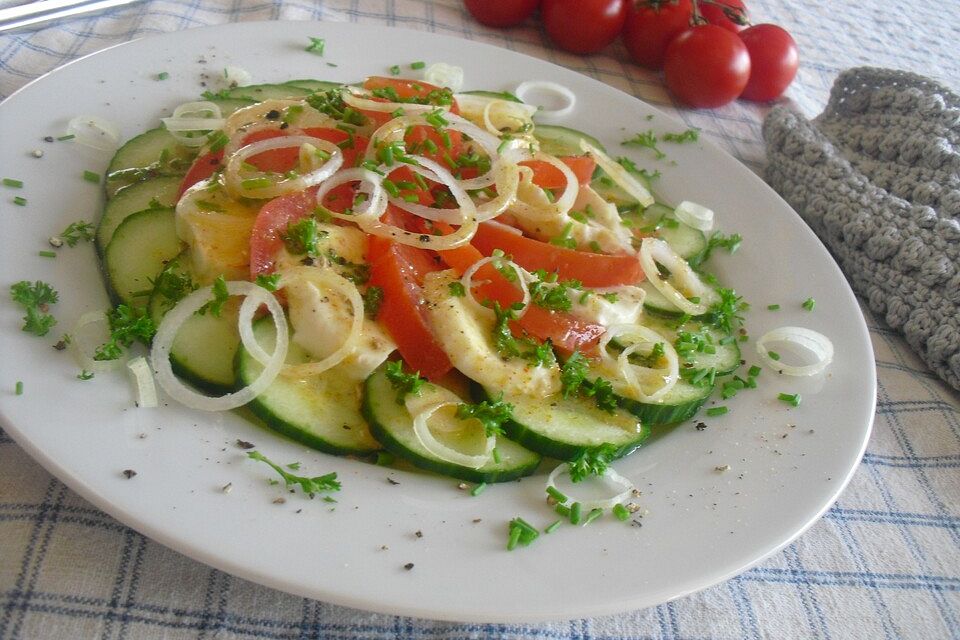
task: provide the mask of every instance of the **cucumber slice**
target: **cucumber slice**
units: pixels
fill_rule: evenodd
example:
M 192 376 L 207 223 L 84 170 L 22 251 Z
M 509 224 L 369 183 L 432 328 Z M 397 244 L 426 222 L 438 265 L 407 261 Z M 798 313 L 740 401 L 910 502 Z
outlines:
M 561 460 L 572 460 L 586 448 L 594 448 L 609 442 L 618 448 L 617 458 L 628 454 L 641 445 L 650 434 L 650 429 L 642 424 L 633 414 L 619 409 L 612 414 L 598 408 L 592 398 L 576 397 L 564 398 L 560 395 L 543 398 L 515 395 L 504 395 L 503 401 L 513 405 L 512 419 L 503 426 L 509 437 L 524 446 L 545 456 Z M 478 399 L 498 398 L 501 392 L 475 384 L 471 390 Z
M 177 176 L 163 176 L 145 180 L 129 186 L 119 192 L 107 202 L 97 228 L 96 235 L 96 246 L 101 255 L 109 243 L 117 227 L 131 214 L 150 208 L 154 203 L 162 207 L 171 207 L 176 204 L 181 178 Z
M 596 148 L 605 151 L 604 146 L 595 138 L 583 132 L 563 126 L 553 125 L 537 124 L 534 130 L 534 135 L 540 143 L 540 149 L 545 153 L 557 156 L 566 156 L 583 155 L 579 140 L 583 139 Z
M 524 103 L 517 96 L 507 91 L 499 92 L 484 90 L 473 90 L 462 92 L 469 95 L 475 95 L 518 103 Z M 539 125 L 543 127 L 548 125 Z
M 211 313 L 195 314 L 182 325 L 171 348 L 170 359 L 175 373 L 201 389 L 214 393 L 227 393 L 235 387 L 234 361 L 239 344 L 238 321 L 239 299 L 231 298 L 223 308 L 219 318 Z M 148 311 L 156 326 L 177 301 L 166 297 L 171 287 L 163 285 L 179 278 L 185 285 L 183 294 L 189 293 L 193 288 L 194 279 L 190 270 L 189 250 L 185 250 L 166 265 L 156 280 L 157 284 L 149 300 Z
M 182 251 L 183 245 L 176 233 L 174 208 L 159 208 L 141 211 L 128 216 L 117 228 L 104 253 L 104 266 L 110 292 L 120 302 L 135 306 L 144 306 L 149 301 L 144 292 L 149 293 L 153 287 L 152 282 L 169 262 Z
M 647 426 L 677 423 L 688 419 L 694 415 L 710 396 L 713 390 L 713 385 L 702 386 L 695 386 L 681 379 L 659 402 L 643 402 L 624 397 L 620 397 L 620 403 L 623 408 L 637 416 Z
M 309 79 L 304 79 L 300 80 L 293 80 L 285 82 L 283 84 L 306 90 L 312 92 L 321 92 L 333 89 L 338 89 L 344 85 L 344 83 Z
M 246 406 L 272 429 L 315 449 L 338 455 L 365 455 L 380 449 L 378 442 L 373 438 L 361 413 L 359 381 L 339 374 L 336 367 L 322 374 L 303 380 L 279 376 L 269 387 Z M 259 375 L 264 368 L 241 346 L 236 357 L 236 376 L 239 385 L 247 385 Z M 264 318 L 254 324 L 254 336 L 269 354 L 276 338 L 272 319 Z M 306 353 L 291 341 L 287 358 L 287 363 L 298 363 L 307 361 Z
M 647 280 L 646 280 L 637 285 L 645 291 L 644 304 L 644 310 L 651 314 L 665 318 L 677 318 L 683 315 L 683 312 L 668 299 L 653 285 Z
M 131 184 L 149 178 L 159 176 L 184 175 L 195 155 L 195 151 L 179 144 L 163 126 L 150 130 L 126 142 L 114 155 L 107 169 L 106 189 L 108 197 L 113 197 L 117 192 Z
M 238 87 L 229 90 L 224 94 L 228 98 L 234 99 L 239 98 L 251 100 L 258 102 L 270 99 L 297 98 L 303 97 L 312 94 L 311 90 L 288 84 L 261 84 Z
M 595 171 L 590 184 L 591 188 L 596 192 L 604 199 L 614 204 L 618 207 L 624 207 L 636 205 L 637 201 L 621 187 L 614 182 L 608 175 L 608 174 L 598 167 Z M 635 179 L 650 192 L 652 193 L 652 187 L 649 179 L 642 175 L 632 174 Z
M 694 334 L 703 334 L 707 339 L 713 352 L 701 351 L 695 351 L 686 356 L 680 355 L 681 366 L 688 365 L 695 368 L 715 369 L 718 376 L 733 373 L 741 364 L 741 353 L 738 343 L 735 339 L 720 343 L 726 336 L 723 332 L 701 322 L 694 320 L 687 321 L 680 328 L 668 320 L 649 317 L 645 319 L 644 324 L 657 331 L 675 345 L 680 330 Z
M 255 104 L 254 100 L 243 98 L 215 98 L 209 101 L 219 106 L 223 117 L 226 117 L 239 109 Z
M 473 469 L 437 458 L 421 445 L 413 429 L 413 421 L 405 406 L 396 402 L 396 392 L 387 378 L 385 366 L 381 366 L 365 381 L 363 399 L 363 412 L 369 423 L 371 432 L 388 450 L 418 467 L 470 482 L 504 482 L 534 473 L 541 459 L 539 455 L 504 437 L 498 437 L 497 446 L 500 462 L 491 461 L 479 469 Z
M 684 259 L 689 259 L 701 253 L 707 246 L 707 239 L 703 232 L 678 221 L 675 216 L 673 208 L 658 202 L 641 211 L 634 210 L 621 213 L 621 217 L 632 229 L 647 231 L 652 230 L 655 235 L 668 243 Z

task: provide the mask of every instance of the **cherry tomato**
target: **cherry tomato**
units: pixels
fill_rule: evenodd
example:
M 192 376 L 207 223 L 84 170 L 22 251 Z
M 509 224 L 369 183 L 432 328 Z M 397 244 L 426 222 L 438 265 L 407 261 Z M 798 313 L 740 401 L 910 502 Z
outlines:
M 627 5 L 626 0 L 542 0 L 541 15 L 545 29 L 551 40 L 561 48 L 572 53 L 587 54 L 598 52 L 611 43 L 621 31 L 626 17 Z
M 692 0 L 641 0 L 629 6 L 623 31 L 623 41 L 634 62 L 656 70 L 662 67 L 665 52 L 671 40 L 677 35 L 689 27 L 692 14 Z
M 749 53 L 751 64 L 751 70 L 748 82 L 740 97 L 752 101 L 769 101 L 781 96 L 795 77 L 799 64 L 798 50 L 794 40 L 787 31 L 773 24 L 759 24 L 746 29 L 739 34 Z
M 465 0 L 464 3 L 467 9 L 477 21 L 485 25 L 495 27 L 509 27 L 517 25 L 525 21 L 536 9 L 540 3 L 540 0 Z
M 707 24 L 693 27 L 679 34 L 668 46 L 664 62 L 664 75 L 669 91 L 683 104 L 698 108 L 710 108 L 722 106 L 738 97 L 746 85 L 750 75 L 751 61 L 745 44 L 737 35 L 719 26 Z
M 709 0 L 700 2 L 699 7 L 701 15 L 710 23 L 722 27 L 735 33 L 740 32 L 749 25 L 746 8 L 742 0 Z

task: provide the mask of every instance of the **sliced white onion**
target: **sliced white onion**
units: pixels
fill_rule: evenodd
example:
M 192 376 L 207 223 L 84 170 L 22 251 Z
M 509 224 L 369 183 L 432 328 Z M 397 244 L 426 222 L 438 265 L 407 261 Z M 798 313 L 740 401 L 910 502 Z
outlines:
M 119 145 L 120 139 L 120 132 L 118 127 L 111 122 L 98 116 L 90 115 L 78 115 L 68 122 L 66 133 L 74 136 L 74 142 L 101 151 L 115 151 Z
M 289 341 L 287 325 L 283 309 L 272 294 L 262 287 L 250 282 L 229 280 L 226 284 L 228 294 L 248 296 L 243 305 L 254 306 L 265 305 L 273 318 L 276 334 L 276 342 L 274 350 L 260 375 L 249 385 L 237 391 L 218 397 L 207 396 L 199 393 L 179 380 L 174 373 L 170 361 L 170 352 L 179 328 L 213 297 L 213 286 L 196 290 L 183 299 L 163 317 L 153 341 L 150 357 L 157 379 L 163 389 L 174 399 L 191 408 L 212 411 L 223 411 L 243 406 L 265 390 L 278 375 L 285 361 Z M 246 347 L 256 342 L 249 323 L 239 325 L 241 339 Z
M 429 419 L 441 408 L 459 405 L 459 400 L 447 400 L 439 399 L 436 394 L 429 394 L 425 393 L 420 396 L 410 394 L 406 395 L 405 404 L 413 419 L 413 428 L 419 442 L 428 452 L 442 460 L 470 468 L 477 469 L 490 461 L 497 437 L 489 435 L 486 439 L 484 453 L 477 455 L 466 454 L 451 448 L 438 441 L 434 436 L 428 424 Z
M 763 335 L 756 344 L 758 354 L 765 365 L 785 375 L 796 376 L 809 376 L 817 374 L 826 369 L 832 361 L 834 354 L 834 347 L 829 338 L 815 331 L 806 328 L 786 326 L 774 329 Z M 816 361 L 807 365 L 792 365 L 785 363 L 781 360 L 774 360 L 769 354 L 774 343 L 786 343 L 804 348 L 814 355 Z
M 576 95 L 568 88 L 555 82 L 539 80 L 530 80 L 520 83 L 514 92 L 519 99 L 528 104 L 536 104 L 539 108 L 538 117 L 542 119 L 549 119 L 554 120 L 564 118 L 572 112 L 576 104 Z M 561 99 L 561 107 L 547 109 L 536 101 L 543 99 L 536 96 L 550 96 Z
M 224 126 L 225 121 L 220 108 L 216 103 L 204 101 L 182 103 L 174 109 L 173 116 L 161 119 L 165 127 L 176 140 L 181 144 L 188 147 L 200 147 L 207 143 L 208 139 L 205 135 L 197 135 L 198 132 L 207 132 L 219 129 Z
M 605 153 L 588 143 L 585 139 L 580 138 L 580 148 L 594 158 L 600 168 L 619 186 L 638 202 L 641 206 L 647 207 L 655 203 L 654 198 L 647 188 L 643 185 L 621 165 L 612 159 Z
M 569 489 L 560 490 L 557 486 L 557 479 L 562 474 L 569 474 L 570 467 L 569 463 L 561 463 L 549 475 L 546 484 L 547 488 L 553 487 L 568 497 L 571 502 L 579 502 L 584 509 L 590 510 L 596 508 L 609 509 L 622 502 L 630 496 L 635 487 L 632 482 L 608 466 L 601 477 L 623 487 L 622 491 L 609 498 L 591 500 L 577 497 L 571 494 Z
M 70 333 L 71 338 L 69 345 L 80 367 L 96 374 L 105 373 L 116 369 L 123 365 L 127 358 L 126 354 L 115 360 L 95 360 L 93 356 L 97 348 L 109 340 L 111 332 L 107 312 L 101 311 L 94 311 L 81 314 Z
M 398 109 L 407 114 L 428 113 L 440 109 L 446 111 L 450 110 L 450 105 L 444 105 L 422 104 L 402 102 L 380 102 L 367 97 L 370 94 L 362 93 L 358 88 L 346 86 L 342 90 L 342 96 L 344 103 L 355 109 L 362 110 L 391 113 Z
M 566 182 L 563 192 L 554 202 L 535 205 L 525 202 L 518 197 L 511 206 L 512 211 L 529 220 L 536 221 L 552 220 L 559 216 L 564 216 L 573 208 L 579 193 L 579 181 L 568 165 L 558 158 L 549 154 L 538 152 L 532 155 L 532 159 L 545 162 L 557 168 L 562 174 Z M 524 171 L 523 182 L 528 185 L 532 185 L 532 171 Z
M 414 202 L 409 202 L 399 197 L 390 197 L 389 202 L 395 206 L 428 220 L 445 222 L 450 224 L 459 225 L 464 224 L 465 216 L 462 208 L 450 209 L 441 209 L 430 207 Z M 418 157 L 418 165 L 406 165 L 410 170 L 432 181 L 450 185 L 458 182 L 446 168 L 427 158 Z M 476 216 L 475 208 L 472 215 Z
M 139 356 L 130 360 L 127 365 L 128 369 L 133 377 L 136 391 L 136 403 L 139 408 L 153 408 L 158 406 L 158 396 L 152 372 L 146 358 L 142 356 Z
M 703 231 L 708 231 L 713 228 L 714 220 L 714 212 L 710 209 L 696 203 L 688 201 L 682 201 L 674 210 L 676 218 L 681 222 L 693 228 Z
M 341 295 L 348 301 L 351 307 L 352 319 L 349 331 L 342 345 L 329 355 L 321 360 L 299 364 L 286 364 L 281 371 L 283 376 L 302 378 L 317 375 L 337 365 L 354 352 L 362 334 L 364 315 L 363 299 L 356 285 L 329 268 L 319 268 L 302 266 L 289 269 L 281 272 L 280 288 L 288 287 L 298 281 L 314 286 L 325 296 L 330 292 Z
M 633 393 L 635 399 L 644 402 L 656 402 L 669 392 L 676 384 L 679 379 L 679 358 L 671 341 L 652 329 L 639 324 L 619 324 L 608 327 L 599 343 L 600 357 L 609 368 L 619 371 L 624 381 Z M 663 344 L 665 366 L 654 368 L 637 365 L 629 361 L 629 355 L 642 349 L 647 353 L 658 343 Z M 618 337 L 625 337 L 630 341 L 615 359 L 607 349 L 611 340 Z M 655 386 L 655 391 L 648 394 L 644 387 Z
M 252 77 L 251 73 L 242 67 L 231 65 L 229 65 L 224 68 L 224 79 L 229 87 L 245 86 L 251 83 Z
M 648 237 L 642 240 L 639 256 L 644 273 L 652 285 L 672 303 L 682 311 L 695 316 L 705 314 L 716 299 L 716 293 L 703 282 L 689 264 L 664 241 L 658 238 Z M 691 302 L 686 296 L 660 275 L 657 263 L 664 265 L 670 272 L 673 279 L 694 297 L 699 297 L 699 303 Z
M 229 156 L 224 173 L 225 186 L 232 196 L 258 199 L 272 198 L 288 193 L 300 191 L 323 182 L 337 171 L 343 165 L 343 153 L 337 145 L 328 141 L 306 135 L 288 135 L 259 141 L 245 145 Z M 331 157 L 316 166 L 316 162 L 309 162 L 309 171 L 292 178 L 284 178 L 265 187 L 247 187 L 243 184 L 246 180 L 241 173 L 246 160 L 260 153 L 271 150 L 295 147 L 301 148 L 300 160 L 317 158 L 316 154 L 303 153 L 304 144 L 324 151 Z M 265 177 L 264 173 L 257 177 Z
M 329 215 L 336 218 L 358 223 L 362 220 L 371 222 L 379 220 L 385 211 L 388 203 L 387 195 L 382 186 L 383 176 L 364 168 L 348 168 L 338 172 L 322 183 L 316 194 L 316 201 L 321 206 L 326 195 L 336 187 L 353 182 L 360 182 L 360 192 L 368 196 L 367 200 L 351 214 L 341 213 L 328 210 Z
M 292 98 L 288 99 L 270 99 L 236 110 L 226 118 L 223 128 L 226 134 L 231 137 L 243 127 L 245 136 L 254 130 L 245 128 L 249 125 L 264 125 L 263 128 L 276 129 L 277 124 L 267 124 L 266 115 L 272 111 L 280 112 L 292 106 L 299 106 L 305 109 L 313 109 L 302 100 Z M 225 155 L 229 155 L 232 150 L 228 146 L 225 151 Z
M 495 311 L 479 302 L 473 294 L 473 287 L 478 286 L 483 283 L 473 283 L 473 277 L 479 269 L 488 264 L 492 263 L 496 266 L 511 268 L 517 274 L 517 280 L 513 283 L 519 287 L 522 293 L 522 301 L 523 307 L 518 313 L 516 317 L 521 317 L 529 307 L 531 296 L 528 285 L 533 276 L 511 260 L 490 256 L 478 260 L 465 271 L 461 278 L 461 283 L 464 287 L 466 297 L 468 301 L 485 315 L 493 316 Z
M 462 115 L 475 123 L 483 126 L 489 133 L 499 136 L 503 133 L 504 129 L 519 130 L 526 124 L 532 124 L 532 116 L 538 111 L 535 106 L 494 97 L 468 93 L 455 96 Z
M 463 68 L 441 62 L 430 64 L 424 71 L 424 80 L 429 83 L 437 86 L 449 88 L 452 92 L 457 92 L 462 89 L 464 80 L 464 73 Z

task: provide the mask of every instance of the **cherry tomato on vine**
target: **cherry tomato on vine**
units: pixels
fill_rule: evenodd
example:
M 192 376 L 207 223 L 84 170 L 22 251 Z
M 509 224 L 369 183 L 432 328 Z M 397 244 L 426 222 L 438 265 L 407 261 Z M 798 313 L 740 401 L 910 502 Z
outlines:
M 511 27 L 523 22 L 536 10 L 541 0 L 464 0 L 465 6 L 477 21 L 485 25 L 495 27 Z
M 742 92 L 750 77 L 751 61 L 746 45 L 737 35 L 718 26 L 708 24 L 691 27 L 673 39 L 667 49 L 664 62 L 664 73 L 667 86 L 673 95 L 683 104 L 699 108 L 709 108 L 721 106 L 737 98 Z
M 627 0 L 543 0 L 541 8 L 541 17 L 546 31 L 551 40 L 561 48 L 572 53 L 585 54 L 598 52 L 611 43 L 622 30 L 627 10 Z
M 751 69 L 748 82 L 740 97 L 754 101 L 770 101 L 780 96 L 790 84 L 795 76 L 799 65 L 798 49 L 794 40 L 787 31 L 776 25 L 770 24 L 758 24 L 740 32 L 739 36 L 747 48 L 751 63 Z
M 741 0 L 701 0 L 699 7 L 701 15 L 711 24 L 717 25 L 736 33 L 748 27 L 748 17 L 745 5 Z
M 630 3 L 623 30 L 623 41 L 633 60 L 639 64 L 655 69 L 661 68 L 667 47 L 672 39 L 681 32 L 689 28 L 692 15 L 692 0 L 640 0 Z

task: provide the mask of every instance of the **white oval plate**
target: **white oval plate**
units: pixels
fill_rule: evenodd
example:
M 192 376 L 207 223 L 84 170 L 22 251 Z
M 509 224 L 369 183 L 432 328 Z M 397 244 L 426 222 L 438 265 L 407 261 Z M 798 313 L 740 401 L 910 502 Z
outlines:
M 218 569 L 283 590 L 342 605 L 384 612 L 463 621 L 532 621 L 590 616 L 655 605 L 730 578 L 788 543 L 825 511 L 846 484 L 864 450 L 874 413 L 875 377 L 871 346 L 859 307 L 835 262 L 797 215 L 754 174 L 712 144 L 663 145 L 670 158 L 660 162 L 618 143 L 639 131 L 682 131 L 684 126 L 627 94 L 558 66 L 488 45 L 406 30 L 346 24 L 268 22 L 235 24 L 173 33 L 127 43 L 68 64 L 22 89 L 0 106 L 0 175 L 23 180 L 23 189 L 0 188 L 0 271 L 4 276 L 0 323 L 0 423 L 28 453 L 86 499 L 151 538 Z M 735 256 L 717 255 L 712 269 L 754 305 L 746 324 L 755 338 L 774 326 L 793 324 L 820 330 L 833 340 L 838 354 L 824 381 L 777 380 L 774 371 L 763 371 L 758 388 L 725 402 L 731 411 L 699 430 L 689 421 L 615 465 L 642 489 L 642 528 L 604 517 L 584 529 L 566 526 L 510 553 L 505 550 L 508 520 L 518 515 L 541 527 L 556 519 L 544 502 L 543 475 L 494 487 L 475 498 L 447 478 L 388 469 L 314 452 L 254 426 L 236 415 L 207 415 L 168 405 L 155 409 L 134 409 L 130 382 L 119 372 L 80 382 L 75 362 L 50 346 L 84 312 L 108 307 L 92 246 L 59 249 L 56 260 L 37 256 L 49 237 L 77 219 L 96 220 L 102 202 L 98 187 L 82 179 L 83 170 L 104 171 L 108 158 L 66 142 L 42 143 L 44 135 L 61 135 L 71 116 L 94 113 L 118 123 L 125 139 L 157 125 L 161 113 L 200 94 L 204 74 L 217 75 L 228 65 L 242 66 L 260 83 L 310 77 L 351 82 L 417 61 L 446 61 L 464 67 L 467 88 L 509 89 L 529 78 L 561 81 L 578 95 L 577 107 L 565 124 L 591 132 L 616 155 L 627 155 L 663 172 L 658 191 L 670 201 L 691 200 L 714 208 L 721 229 L 743 234 L 743 246 Z M 334 504 L 304 498 L 267 483 L 273 471 L 247 458 L 234 442 L 246 439 L 276 461 L 302 463 L 301 474 L 338 473 L 344 485 Z M 8 286 L 21 279 L 46 280 L 61 292 L 53 309 L 60 324 L 44 339 L 20 332 L 22 312 L 8 299 Z M 803 403 L 794 409 L 776 399 L 779 391 L 803 393 Z M 326 38 L 325 56 L 304 52 L 309 36 Z M 812 313 L 799 306 L 809 296 L 818 302 Z M 753 341 L 745 344 L 744 359 L 753 364 Z M 17 194 L 29 200 L 24 208 L 10 204 Z M 18 379 L 24 383 L 23 396 L 12 392 Z

